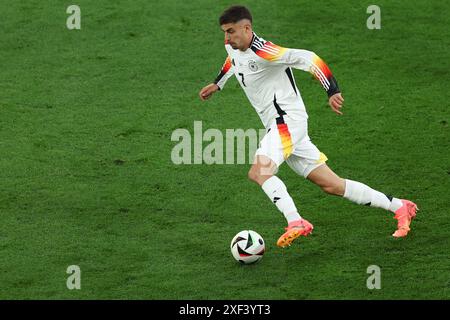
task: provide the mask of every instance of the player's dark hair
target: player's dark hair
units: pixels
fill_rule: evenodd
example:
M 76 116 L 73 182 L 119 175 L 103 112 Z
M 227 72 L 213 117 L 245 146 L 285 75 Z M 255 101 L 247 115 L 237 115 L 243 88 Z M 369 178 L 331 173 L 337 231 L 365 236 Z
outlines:
M 252 21 L 252 16 L 249 10 L 244 6 L 236 5 L 230 7 L 223 12 L 219 19 L 219 24 L 221 25 L 229 23 L 235 23 L 239 21 L 244 19 L 248 19 L 251 23 Z

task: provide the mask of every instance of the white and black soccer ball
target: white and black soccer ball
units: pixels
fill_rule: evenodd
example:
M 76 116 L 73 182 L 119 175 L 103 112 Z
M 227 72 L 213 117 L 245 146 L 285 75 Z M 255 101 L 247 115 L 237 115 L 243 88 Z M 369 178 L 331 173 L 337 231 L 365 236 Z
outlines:
M 231 247 L 231 252 L 234 258 L 238 261 L 243 264 L 250 264 L 258 262 L 262 258 L 265 251 L 265 244 L 263 239 L 257 232 L 250 230 L 245 230 L 240 232 L 232 239 L 230 247 Z

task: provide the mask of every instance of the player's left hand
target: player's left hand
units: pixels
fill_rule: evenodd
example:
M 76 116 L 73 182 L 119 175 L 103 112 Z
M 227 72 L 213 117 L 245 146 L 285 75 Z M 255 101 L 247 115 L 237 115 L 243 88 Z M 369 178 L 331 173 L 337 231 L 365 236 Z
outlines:
M 333 111 L 340 115 L 344 114 L 339 110 L 342 108 L 344 100 L 341 94 L 342 93 L 336 93 L 329 98 L 329 104 Z

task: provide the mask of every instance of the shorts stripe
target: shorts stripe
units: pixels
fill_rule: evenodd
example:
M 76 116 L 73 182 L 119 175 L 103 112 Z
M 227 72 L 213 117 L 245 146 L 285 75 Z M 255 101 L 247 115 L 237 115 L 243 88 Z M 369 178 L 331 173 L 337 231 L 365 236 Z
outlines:
M 283 115 L 287 115 L 285 111 L 281 109 L 276 100 L 276 96 L 274 93 L 274 98 L 273 103 L 276 109 L 279 116 L 276 120 L 278 130 L 281 140 L 283 151 L 283 155 L 284 159 L 287 159 L 292 153 L 293 149 L 293 145 L 291 135 L 288 127 L 284 120 Z
M 326 155 L 324 153 L 320 152 L 320 156 L 318 160 L 317 159 L 317 164 L 321 164 L 326 162 L 328 159 Z
M 277 121 L 277 125 L 278 131 L 280 136 L 283 149 L 283 153 L 284 159 L 287 159 L 292 153 L 293 149 L 293 145 L 291 135 L 289 131 L 289 129 L 286 123 L 284 123 L 284 118 L 283 120 L 281 116 L 282 121 Z M 277 120 L 280 119 L 279 117 Z

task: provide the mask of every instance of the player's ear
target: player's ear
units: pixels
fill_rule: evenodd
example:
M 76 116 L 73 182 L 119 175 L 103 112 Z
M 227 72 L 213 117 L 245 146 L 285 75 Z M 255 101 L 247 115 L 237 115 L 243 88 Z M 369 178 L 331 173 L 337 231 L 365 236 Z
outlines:
M 252 27 L 250 23 L 251 22 L 248 22 L 244 24 L 244 28 L 245 32 L 252 33 Z

